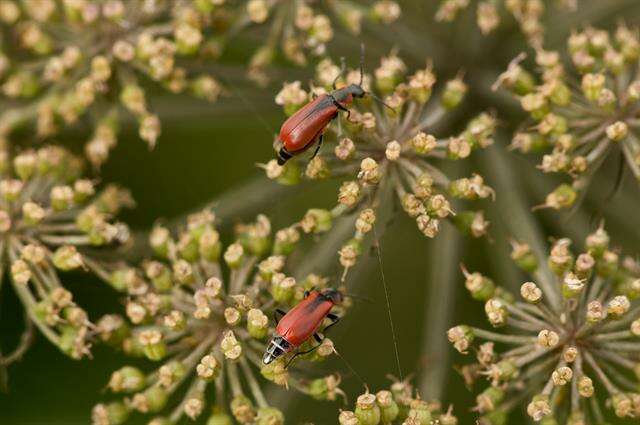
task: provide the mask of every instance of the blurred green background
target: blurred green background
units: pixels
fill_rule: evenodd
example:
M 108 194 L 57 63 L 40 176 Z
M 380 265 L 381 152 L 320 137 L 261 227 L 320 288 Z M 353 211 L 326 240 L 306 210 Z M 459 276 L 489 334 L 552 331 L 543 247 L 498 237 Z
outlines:
M 469 269 L 482 271 L 508 285 L 519 286 L 523 278 L 510 266 L 504 237 L 510 233 L 504 216 L 530 215 L 545 235 L 566 235 L 581 238 L 592 225 L 588 218 L 602 209 L 600 203 L 610 189 L 616 166 L 608 167 L 580 214 L 530 213 L 529 208 L 539 203 L 554 180 L 539 177 L 532 159 L 503 152 L 512 168 L 496 162 L 496 152 L 508 144 L 509 119 L 517 115 L 516 108 L 489 93 L 488 84 L 524 46 L 524 40 L 511 21 L 489 37 L 479 37 L 471 14 L 451 25 L 435 25 L 431 18 L 436 1 L 403 1 L 403 22 L 377 33 L 366 31 L 360 39 L 338 33 L 334 53 L 356 62 L 360 40 L 366 43 L 368 70 L 377 64 L 374 60 L 396 46 L 411 69 L 424 65 L 426 58 L 432 57 L 441 82 L 463 69 L 471 88 L 463 111 L 444 133 L 449 135 L 480 110 L 497 110 L 503 128 L 495 147 L 474 157 L 465 170 L 454 170 L 462 176 L 479 170 L 498 191 L 499 201 L 490 207 L 493 232 L 492 240 L 465 240 L 447 225 L 437 240 L 426 240 L 415 228 L 415 224 L 402 214 L 381 236 L 384 269 L 389 287 L 402 367 L 406 376 L 413 371 L 415 384 L 444 375 L 443 403 L 455 403 L 462 425 L 474 422 L 468 407 L 474 405 L 474 397 L 451 366 L 466 361 L 453 353 L 442 331 L 460 322 L 484 324 L 482 304 L 472 302 L 465 292 L 458 264 L 463 261 Z M 258 212 L 268 213 L 277 228 L 300 218 L 308 206 L 330 207 L 335 201 L 335 181 L 305 186 L 308 190 L 274 188 L 275 196 L 251 200 L 241 189 L 256 179 L 266 180 L 255 164 L 272 158 L 272 133 L 284 117 L 272 101 L 283 80 L 307 80 L 314 70 L 280 67 L 272 85 L 263 89 L 242 84 L 233 76 L 243 72 L 244 52 L 239 48 L 228 53 L 222 73 L 232 87 L 229 96 L 212 105 L 179 97 L 159 96 L 151 101 L 163 118 L 163 132 L 156 149 L 150 153 L 131 128 L 126 129 L 99 179 L 104 182 L 117 182 L 130 189 L 139 205 L 122 217 L 136 230 L 148 229 L 156 219 L 174 219 L 214 199 L 223 199 L 222 205 L 237 205 L 224 211 L 222 227 L 228 230 L 238 221 L 251 219 Z M 0 395 L 0 424 L 88 424 L 92 405 L 106 397 L 104 389 L 111 371 L 129 361 L 119 354 L 98 346 L 92 360 L 72 361 L 38 337 L 34 347 L 10 371 L 10 392 Z M 397 373 L 377 258 L 372 256 L 359 263 L 353 275 L 357 276 L 356 292 L 373 299 L 373 303 L 357 303 L 331 336 L 337 347 L 373 391 L 389 385 L 385 373 Z M 584 0 L 577 14 L 553 16 L 549 25 L 548 47 L 561 47 L 571 28 L 586 21 L 609 28 L 620 19 L 636 24 L 640 15 L 640 0 Z M 628 179 L 621 193 L 606 207 L 605 216 L 612 239 L 628 253 L 639 253 L 640 219 L 637 208 L 638 188 Z M 334 424 L 341 404 L 315 402 L 269 386 L 268 397 L 277 405 L 287 407 L 287 423 Z M 95 317 L 123 308 L 123 300 L 107 287 L 80 273 L 70 275 L 67 281 L 77 300 Z M 3 291 L 0 303 L 0 345 L 12 347 L 22 328 L 20 304 L 10 291 Z M 345 391 L 353 397 L 363 391 L 362 384 L 338 358 L 315 369 L 308 369 L 309 378 L 336 369 L 342 371 Z M 65 135 L 67 143 L 81 150 L 82 130 Z M 145 423 L 147 419 L 135 414 L 129 424 Z M 496 179 L 497 174 L 514 172 L 513 179 Z M 440 395 L 436 388 L 427 388 L 425 396 Z M 514 198 L 521 200 L 520 208 L 508 202 Z M 511 423 L 522 423 L 515 414 Z M 264 188 L 275 184 L 263 181 Z M 335 255 L 329 265 L 335 267 Z

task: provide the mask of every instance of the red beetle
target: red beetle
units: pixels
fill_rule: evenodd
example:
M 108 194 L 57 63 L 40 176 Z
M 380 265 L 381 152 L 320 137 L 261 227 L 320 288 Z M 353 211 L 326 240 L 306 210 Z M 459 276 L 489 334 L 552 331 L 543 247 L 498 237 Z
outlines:
M 283 123 L 279 135 L 282 146 L 278 153 L 278 164 L 283 165 L 292 157 L 305 151 L 317 141 L 318 143 L 314 156 L 316 155 L 322 144 L 324 131 L 331 121 L 338 116 L 339 111 L 349 112 L 348 106 L 352 103 L 354 98 L 362 98 L 367 94 L 362 87 L 362 73 L 360 84 L 352 84 L 343 88 L 319 96 L 296 112 Z
M 303 300 L 287 313 L 277 309 L 275 313 L 282 316 L 280 320 L 276 319 L 277 325 L 273 336 L 270 341 L 263 357 L 263 363 L 267 364 L 299 347 L 312 336 L 319 344 L 307 351 L 297 353 L 290 361 L 299 355 L 308 353 L 317 348 L 324 338 L 317 333 L 326 316 L 332 323 L 324 328 L 325 332 L 339 321 L 339 317 L 331 312 L 333 306 L 341 303 L 343 299 L 342 293 L 335 289 L 326 289 L 322 291 L 313 290 L 306 293 Z

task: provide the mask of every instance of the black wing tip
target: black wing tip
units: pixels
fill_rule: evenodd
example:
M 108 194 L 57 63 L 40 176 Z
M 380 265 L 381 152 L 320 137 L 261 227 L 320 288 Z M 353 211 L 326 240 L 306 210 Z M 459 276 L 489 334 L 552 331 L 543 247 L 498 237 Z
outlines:
M 278 165 L 283 166 L 288 160 L 292 158 L 293 154 L 289 153 L 284 147 L 279 150 L 277 160 Z

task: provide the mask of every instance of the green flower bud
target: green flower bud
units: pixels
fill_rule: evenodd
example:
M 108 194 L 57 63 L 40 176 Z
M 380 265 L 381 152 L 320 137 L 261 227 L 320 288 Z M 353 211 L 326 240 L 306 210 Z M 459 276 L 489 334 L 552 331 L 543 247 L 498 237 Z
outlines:
M 216 230 L 208 228 L 204 231 L 200 237 L 199 242 L 199 253 L 202 258 L 207 261 L 212 262 L 218 262 L 222 249 L 222 245 L 219 239 L 219 234 Z
M 144 90 L 136 84 L 127 84 L 123 89 L 120 94 L 120 100 L 123 105 L 130 111 L 135 114 L 141 115 L 146 113 L 146 102 Z
M 332 228 L 333 218 L 330 211 L 322 209 L 309 209 L 301 221 L 300 224 L 305 233 L 323 233 L 328 231 Z
M 166 258 L 169 253 L 169 247 L 172 241 L 168 229 L 160 226 L 155 226 L 152 230 L 149 237 L 149 243 L 151 247 L 154 251 L 157 256 L 161 258 Z
M 617 254 L 612 251 L 606 250 L 602 255 L 600 259 L 597 260 L 596 265 L 596 273 L 600 276 L 606 278 L 612 277 L 617 272 L 619 265 L 619 258 Z
M 585 281 L 577 277 L 574 273 L 567 273 L 564 277 L 562 285 L 562 293 L 565 298 L 575 298 L 579 296 L 583 291 L 585 287 Z
M 530 249 L 529 245 L 513 241 L 512 244 L 512 248 L 511 257 L 519 267 L 523 270 L 531 273 L 535 271 L 538 267 L 538 262 L 536 257 Z
M 81 357 L 85 353 L 78 352 L 78 348 L 83 345 L 83 337 L 81 331 L 71 326 L 62 326 L 61 332 L 58 347 L 59 345 L 59 349 L 71 357 L 77 359 Z
M 56 211 L 64 211 L 69 209 L 73 204 L 74 195 L 71 187 L 67 186 L 56 186 L 51 189 L 50 196 L 51 208 Z
M 131 269 L 126 268 L 121 268 L 114 270 L 111 274 L 109 278 L 109 284 L 115 289 L 120 292 L 124 292 L 128 290 L 129 286 Z
M 244 248 L 240 243 L 236 242 L 235 244 L 229 245 L 223 256 L 225 261 L 230 269 L 234 269 L 240 267 L 243 262 L 245 257 Z
M 300 183 L 302 172 L 299 164 L 295 160 L 291 160 L 282 166 L 275 165 L 279 168 L 276 179 L 277 179 L 277 182 L 283 185 L 290 186 Z
M 289 381 L 289 373 L 286 368 L 287 364 L 287 361 L 285 357 L 280 357 L 267 365 L 263 365 L 260 369 L 260 374 L 266 379 L 272 382 L 277 385 L 284 387 L 288 387 Z
M 376 394 L 376 400 L 381 412 L 381 418 L 382 424 L 390 424 L 398 417 L 399 413 L 399 408 L 393 397 L 393 394 L 389 391 L 384 390 L 380 391 Z
M 13 281 L 20 285 L 26 285 L 32 277 L 32 274 L 28 264 L 22 260 L 17 260 L 12 263 L 11 268 L 11 274 Z
M 197 373 L 199 378 L 207 381 L 211 381 L 215 379 L 218 375 L 220 371 L 221 367 L 220 363 L 213 354 L 208 354 L 202 358 L 196 368 Z
M 150 261 L 145 264 L 145 271 L 146 275 L 151 281 L 155 289 L 159 292 L 168 292 L 172 289 L 173 285 L 172 277 L 170 269 L 162 263 L 155 261 Z
M 464 325 L 460 325 L 449 329 L 447 332 L 448 339 L 460 353 L 466 353 L 474 339 L 474 335 L 473 330 L 468 326 Z
M 142 346 L 144 355 L 151 360 L 158 361 L 165 357 L 166 353 L 166 346 L 161 332 L 155 329 L 142 330 L 137 336 L 138 341 Z
M 552 192 L 546 197 L 545 206 L 554 209 L 558 210 L 568 208 L 572 206 L 575 202 L 577 198 L 577 192 L 570 185 L 566 184 L 561 184 Z
M 552 86 L 552 90 L 549 96 L 552 103 L 559 106 L 566 106 L 570 104 L 572 98 L 572 94 L 570 88 L 563 82 L 559 80 L 555 80 Z
M 257 339 L 264 339 L 267 335 L 269 328 L 269 320 L 267 316 L 260 310 L 255 308 L 248 311 L 247 316 L 247 329 L 251 337 Z
M 192 236 L 188 233 L 181 234 L 181 236 L 177 244 L 177 248 L 178 254 L 181 258 L 187 261 L 192 263 L 197 261 L 199 257 L 199 251 L 198 240 Z
M 74 246 L 70 245 L 65 245 L 67 246 L 62 246 L 57 249 L 56 250 L 53 255 L 52 260 L 55 267 L 61 270 L 66 271 L 74 270 L 84 266 L 84 263 L 81 255 Z
M 289 255 L 295 248 L 297 242 L 299 241 L 300 237 L 298 230 L 292 227 L 282 229 L 276 232 L 273 250 L 273 255 Z
M 98 424 L 119 425 L 124 423 L 129 418 L 130 410 L 124 402 L 113 402 L 108 404 L 97 404 L 92 410 L 92 422 Z
M 519 370 L 517 366 L 513 361 L 509 359 L 505 359 L 500 361 L 494 365 L 491 369 L 492 375 L 499 379 L 502 382 L 507 382 L 519 376 Z
M 455 109 L 460 103 L 463 99 L 468 89 L 467 85 L 460 79 L 456 77 L 456 79 L 448 81 L 442 96 L 441 102 L 444 107 L 449 110 Z
M 34 173 L 36 168 L 37 160 L 37 155 L 32 151 L 27 151 L 27 152 L 20 154 L 15 157 L 13 162 L 14 166 L 14 170 L 17 176 L 23 181 L 25 181 L 31 177 Z
M 589 73 L 584 75 L 582 81 L 582 90 L 585 97 L 592 102 L 596 102 L 600 97 L 601 93 L 604 88 L 606 84 L 606 77 L 602 74 L 593 74 Z
M 498 387 L 490 386 L 481 393 L 476 397 L 476 401 L 478 410 L 483 413 L 494 411 L 498 407 L 500 403 L 504 398 L 505 394 L 504 390 Z
M 486 301 L 492 297 L 495 291 L 495 283 L 490 279 L 486 277 L 479 273 L 471 273 L 465 272 L 466 280 L 465 285 L 471 294 L 474 299 L 481 301 Z
M 208 419 L 206 423 L 206 425 L 233 425 L 233 421 L 231 417 L 227 414 L 222 412 L 216 412 L 211 415 Z
M 531 93 L 526 95 L 521 98 L 521 105 L 524 110 L 530 114 L 532 118 L 538 121 L 543 119 L 548 112 L 549 114 L 549 107 L 546 98 L 542 94 L 536 93 Z
M 267 282 L 271 281 L 274 275 L 280 271 L 281 271 L 284 266 L 285 262 L 285 257 L 281 255 L 273 255 L 258 263 L 258 271 L 259 275 L 262 280 Z
M 636 278 L 626 277 L 620 285 L 619 284 L 618 291 L 625 295 L 631 300 L 635 300 L 640 298 L 640 279 Z
M 358 419 L 361 425 L 378 425 L 381 420 L 381 414 L 380 409 L 376 402 L 376 398 L 374 394 L 367 393 L 358 397 L 356 404 L 355 415 Z
M 535 79 L 533 75 L 524 69 L 520 68 L 514 84 L 513 89 L 515 93 L 522 96 L 532 92 L 535 89 L 536 85 Z
M 144 348 L 142 344 L 138 340 L 136 337 L 132 336 L 130 337 L 128 336 L 123 339 L 122 344 L 122 348 L 124 353 L 129 356 L 134 357 L 144 357 Z
M 251 253 L 256 256 L 261 257 L 268 253 L 271 247 L 271 238 L 267 236 L 251 234 L 247 234 L 240 237 L 240 241 L 245 248 Z
M 485 220 L 484 213 L 483 211 L 473 211 L 470 210 L 466 211 L 457 212 L 455 216 L 450 216 L 449 219 L 452 220 L 455 225 L 463 234 L 477 238 L 484 236 L 487 232 L 490 223 Z
M 544 418 L 552 414 L 551 406 L 550 405 L 549 396 L 544 394 L 538 394 L 533 397 L 531 402 L 527 405 L 527 412 L 531 418 L 535 421 L 540 421 Z
M 159 386 L 152 386 L 143 393 L 145 397 L 148 408 L 148 412 L 156 413 L 162 410 L 165 406 L 168 400 L 169 395 L 165 389 Z
M 339 424 L 340 425 L 360 425 L 360 421 L 359 420 L 356 416 L 354 412 L 350 411 L 341 411 L 338 418 Z
M 185 260 L 181 259 L 172 264 L 172 268 L 173 276 L 177 283 L 185 285 L 191 285 L 195 280 L 192 267 L 190 263 Z
M 260 407 L 258 411 L 256 419 L 256 425 L 284 425 L 284 416 L 282 412 L 278 409 L 273 407 Z
M 244 425 L 253 423 L 256 416 L 256 412 L 254 407 L 250 400 L 246 396 L 242 395 L 236 395 L 232 400 L 230 404 L 231 411 L 233 415 L 237 422 Z
M 146 384 L 146 378 L 143 372 L 137 368 L 130 366 L 125 366 L 120 369 L 112 373 L 108 386 L 112 391 L 117 393 L 120 392 L 133 393 L 142 390 Z
M 414 421 L 410 423 L 422 425 L 432 425 L 432 414 L 430 406 L 426 401 L 420 400 L 419 399 L 411 402 L 411 408 L 408 415 L 409 420 L 410 419 Z
M 280 304 L 290 304 L 295 293 L 296 287 L 296 280 L 292 277 L 287 277 L 281 273 L 277 273 L 272 277 L 270 291 L 275 301 Z
M 589 253 L 595 258 L 601 257 L 608 247 L 610 242 L 610 238 L 608 234 L 602 226 L 593 233 L 587 236 L 586 241 L 586 246 Z
M 323 378 L 318 378 L 320 379 L 315 379 L 311 381 L 308 385 L 307 390 L 310 396 L 317 400 L 328 400 L 328 388 L 326 380 Z
M 119 315 L 106 315 L 100 318 L 96 324 L 96 331 L 101 341 L 113 346 L 120 346 L 123 342 L 130 334 L 130 329 L 127 323 Z

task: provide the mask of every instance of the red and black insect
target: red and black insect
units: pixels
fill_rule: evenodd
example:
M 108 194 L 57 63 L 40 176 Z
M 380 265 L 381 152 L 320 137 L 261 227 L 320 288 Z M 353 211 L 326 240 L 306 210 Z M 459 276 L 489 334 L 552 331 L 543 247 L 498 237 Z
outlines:
M 324 337 L 317 333 L 326 317 L 332 322 L 323 329 L 324 333 L 339 321 L 339 317 L 331 312 L 332 308 L 343 301 L 343 294 L 335 289 L 326 289 L 322 291 L 314 290 L 306 292 L 303 300 L 287 313 L 279 309 L 275 311 L 274 317 L 277 325 L 274 334 L 269 343 L 263 357 L 263 363 L 268 364 L 282 356 L 298 348 L 312 336 L 318 344 L 309 350 L 297 353 L 290 359 L 289 363 L 296 357 L 310 352 L 318 348 Z M 278 319 L 277 315 L 282 316 Z
M 278 153 L 278 164 L 283 165 L 294 156 L 305 151 L 317 142 L 317 146 L 313 156 L 317 154 L 322 144 L 324 132 L 331 121 L 337 117 L 340 111 L 347 112 L 347 120 L 350 113 L 348 106 L 353 102 L 354 98 L 362 98 L 369 95 L 386 105 L 372 94 L 365 91 L 362 86 L 364 74 L 363 67 L 363 55 L 360 64 L 360 83 L 352 84 L 340 89 L 336 89 L 336 82 L 345 70 L 344 62 L 341 72 L 333 82 L 333 92 L 326 94 L 320 95 L 296 112 L 283 123 L 279 135 L 279 140 L 282 146 Z

